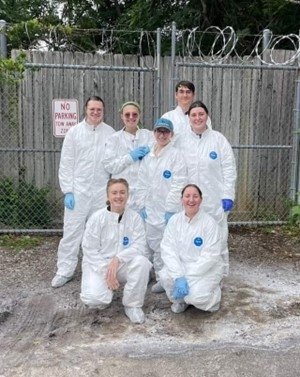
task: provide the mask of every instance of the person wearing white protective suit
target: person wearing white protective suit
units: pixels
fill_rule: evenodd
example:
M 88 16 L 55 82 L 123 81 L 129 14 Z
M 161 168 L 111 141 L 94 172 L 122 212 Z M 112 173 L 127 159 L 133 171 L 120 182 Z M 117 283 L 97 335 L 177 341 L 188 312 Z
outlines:
M 152 265 L 144 255 L 146 244 L 144 224 L 139 214 L 126 206 L 129 193 L 128 182 L 124 179 L 109 179 L 107 186 L 107 201 L 108 207 L 95 212 L 88 220 L 85 231 L 82 244 L 83 251 L 81 297 L 82 302 L 92 308 L 104 309 L 111 303 L 114 291 L 120 287 L 120 283 L 125 283 L 123 294 L 123 304 L 125 308 L 125 313 L 133 323 L 143 323 L 145 318 L 142 308 L 149 278 L 149 272 Z
M 208 111 L 206 106 L 200 101 L 196 101 L 189 107 L 188 114 L 190 121 L 190 129 L 178 142 L 178 146 L 184 155 L 188 168 L 188 179 L 189 183 L 194 183 L 199 186 L 203 194 L 203 199 L 202 208 L 214 218 L 220 227 L 222 247 L 222 254 L 225 263 L 224 268 L 224 276 L 228 275 L 229 270 L 228 237 L 228 226 L 227 219 L 229 211 L 233 209 L 235 194 L 235 185 L 237 174 L 234 154 L 231 146 L 225 137 L 218 131 L 212 130 L 207 127 Z
M 212 312 L 218 310 L 220 306 L 221 296 L 221 289 L 220 285 L 223 275 L 224 262 L 221 253 L 221 240 L 218 226 L 213 218 L 202 209 L 202 193 L 198 186 L 193 184 L 188 184 L 182 191 L 182 201 L 184 210 L 171 218 L 165 230 L 161 245 L 161 254 L 164 266 L 160 273 L 160 280 L 170 301 L 172 302 L 171 309 L 173 313 L 180 313 L 187 309 L 187 305 L 192 305 L 199 309 Z
M 147 244 L 151 251 L 150 259 L 153 259 L 153 264 L 157 282 L 152 287 L 152 293 L 160 293 L 164 291 L 160 284 L 158 274 L 162 267 L 162 262 L 160 254 L 160 244 L 166 224 L 174 213 L 178 212 L 182 209 L 181 205 L 180 194 L 182 189 L 187 182 L 187 169 L 181 152 L 170 142 L 173 135 L 173 125 L 171 121 L 160 117 L 156 122 L 154 126 L 154 136 L 156 141 L 149 153 L 142 161 L 140 166 L 136 191 L 136 201 L 140 214 L 145 221 Z
M 63 236 L 59 244 L 58 251 L 57 271 L 55 276 L 52 281 L 52 287 L 57 288 L 62 286 L 66 283 L 71 280 L 77 265 L 79 250 L 83 235 L 86 222 L 89 216 L 95 211 L 105 206 L 106 196 L 105 190 L 109 175 L 105 170 L 101 162 L 104 156 L 105 144 L 109 136 L 115 132 L 113 128 L 103 122 L 104 110 L 104 102 L 99 96 L 92 96 L 86 101 L 85 108 L 86 115 L 84 120 L 70 129 L 66 135 L 63 144 L 59 168 L 59 181 L 62 192 L 65 194 L 64 201 L 65 206 Z
M 169 111 L 162 115 L 162 118 L 168 119 L 172 121 L 174 129 L 174 133 L 173 142 L 176 143 L 177 138 L 182 134 L 184 135 L 190 128 L 189 120 L 187 112 L 190 106 L 194 100 L 195 92 L 195 87 L 193 83 L 189 81 L 181 81 L 176 84 L 175 91 L 175 97 L 177 105 L 175 109 Z M 208 118 L 207 124 L 209 128 L 212 128 L 210 118 Z
M 124 127 L 119 131 L 113 134 L 107 141 L 103 163 L 106 170 L 110 173 L 112 178 L 125 178 L 129 184 L 130 193 L 128 203 L 127 205 L 133 209 L 137 209 L 135 203 L 135 191 L 139 166 L 141 161 L 149 151 L 154 142 L 153 132 L 149 130 L 141 128 L 140 121 L 141 111 L 138 103 L 131 101 L 123 104 L 120 110 L 121 117 Z

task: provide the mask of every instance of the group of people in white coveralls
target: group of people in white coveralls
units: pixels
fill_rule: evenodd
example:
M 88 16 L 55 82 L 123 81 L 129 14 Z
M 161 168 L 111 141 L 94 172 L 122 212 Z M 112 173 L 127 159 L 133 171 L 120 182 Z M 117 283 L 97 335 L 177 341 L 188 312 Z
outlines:
M 92 308 L 104 309 L 111 303 L 114 292 L 123 284 L 123 303 L 126 315 L 134 323 L 144 323 L 145 317 L 142 306 L 153 267 L 156 280 L 150 289 L 154 293 L 164 292 L 172 303 L 171 310 L 175 313 L 181 313 L 190 305 L 205 311 L 218 311 L 221 300 L 221 283 L 229 268 L 227 239 L 228 235 L 227 217 L 234 204 L 236 173 L 235 158 L 230 144 L 220 132 L 213 130 L 207 107 L 200 101 L 194 101 L 195 87 L 190 81 L 181 81 L 176 86 L 175 96 L 178 106 L 155 121 L 152 132 L 140 124 L 141 112 L 139 104 L 133 101 L 124 103 L 119 111 L 123 127 L 117 132 L 103 121 L 105 108 L 103 100 L 97 96 L 90 97 L 85 104 L 85 119 L 67 132 L 63 144 L 59 169 L 59 180 L 65 204 L 63 237 L 58 246 L 57 272 L 52 281 L 52 287 L 59 288 L 71 280 L 77 265 L 80 246 L 83 252 L 81 292 L 80 297 L 83 303 Z

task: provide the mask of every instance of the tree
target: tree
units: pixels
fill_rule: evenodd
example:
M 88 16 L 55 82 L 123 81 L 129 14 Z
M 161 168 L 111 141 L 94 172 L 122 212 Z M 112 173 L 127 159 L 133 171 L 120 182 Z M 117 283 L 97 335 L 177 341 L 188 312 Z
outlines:
M 254 42 L 249 36 L 261 33 L 264 28 L 269 28 L 276 34 L 283 34 L 298 33 L 300 26 L 300 1 L 276 0 L 255 0 L 251 1 L 241 0 L 136 0 L 68 0 L 63 1 L 55 0 L 50 1 L 44 0 L 0 0 L 0 18 L 4 19 L 10 23 L 8 34 L 11 48 L 31 48 L 37 45 L 38 41 L 43 41 L 50 49 L 65 49 L 70 50 L 93 51 L 100 49 L 107 51 L 130 53 L 140 52 L 140 47 L 143 53 L 149 53 L 152 35 L 147 34 L 144 40 L 137 31 L 146 30 L 153 33 L 158 27 L 162 28 L 164 37 L 162 45 L 163 51 L 169 54 L 171 22 L 175 21 L 178 29 L 185 30 L 196 28 L 201 32 L 214 25 L 222 29 L 229 25 L 237 32 L 245 48 Z M 181 32 L 183 39 L 185 33 Z

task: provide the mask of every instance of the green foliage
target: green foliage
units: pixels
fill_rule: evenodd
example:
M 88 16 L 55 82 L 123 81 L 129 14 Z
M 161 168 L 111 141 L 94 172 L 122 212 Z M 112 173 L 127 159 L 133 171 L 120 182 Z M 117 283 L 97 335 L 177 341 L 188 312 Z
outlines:
M 31 249 L 35 247 L 40 246 L 43 241 L 43 237 L 35 237 L 27 235 L 18 236 L 14 235 L 3 235 L 1 236 L 0 237 L 0 248 L 11 249 L 15 251 L 18 251 Z
M 300 228 L 300 204 L 295 204 L 291 207 L 290 218 L 290 223 L 293 225 L 298 225 Z M 300 193 L 297 194 L 300 195 Z
M 36 227 L 45 228 L 50 224 L 50 216 L 48 198 L 50 189 L 46 188 L 37 189 L 34 185 L 22 181 L 17 184 L 13 182 L 13 180 L 9 178 L 5 178 L 0 181 L 0 223 L 6 226 L 24 228 Z
M 9 0 L 2 4 L 0 12 L 0 19 L 5 19 L 9 24 L 7 31 L 9 42 L 9 49 L 16 48 L 28 49 L 37 47 L 42 40 L 50 50 L 93 51 L 110 47 L 109 52 L 120 53 L 134 53 L 141 52 L 146 55 L 149 51 L 148 43 L 131 33 L 140 30 L 153 32 L 160 27 L 163 32 L 162 50 L 163 54 L 170 54 L 170 32 L 172 21 L 176 22 L 177 30 L 190 30 L 196 28 L 201 32 L 213 25 L 223 29 L 227 26 L 231 26 L 239 36 L 241 43 L 240 52 L 250 52 L 256 43 L 254 36 L 261 33 L 263 29 L 268 28 L 276 35 L 299 34 L 300 5 L 286 0 L 230 0 L 226 1 L 218 0 L 191 0 L 187 1 L 181 0 L 125 0 L 121 1 L 109 0 L 54 0 L 50 2 L 45 0 L 21 0 L 17 1 Z M 181 35 L 178 35 L 178 51 L 180 51 Z M 291 48 L 288 44 L 279 48 Z M 115 30 L 123 31 L 123 35 Z M 289 44 L 288 40 L 282 43 Z
M 23 77 L 23 75 L 25 71 L 25 62 L 26 54 L 22 53 L 15 59 L 1 59 L 0 57 L 0 83 L 11 84 L 15 84 L 21 81 Z

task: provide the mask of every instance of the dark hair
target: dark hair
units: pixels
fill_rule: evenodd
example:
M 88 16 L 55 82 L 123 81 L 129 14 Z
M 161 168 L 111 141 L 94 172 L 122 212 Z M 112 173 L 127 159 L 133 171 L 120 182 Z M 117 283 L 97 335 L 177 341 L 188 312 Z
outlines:
M 193 83 L 189 81 L 182 81 L 178 82 L 175 88 L 176 93 L 180 87 L 186 87 L 194 93 L 195 93 L 195 87 Z
M 200 196 L 201 199 L 202 197 L 202 192 L 200 188 L 195 184 L 188 184 L 182 189 L 181 194 L 181 198 L 183 197 L 184 193 L 187 188 L 191 187 L 195 188 L 198 192 Z
M 206 106 L 202 101 L 198 100 L 198 101 L 193 102 L 190 106 L 187 112 L 186 113 L 188 116 L 190 113 L 190 112 L 192 109 L 200 107 L 204 109 L 207 114 L 209 114 L 208 110 Z
M 97 101 L 102 102 L 104 108 L 105 106 L 104 102 L 102 98 L 98 96 L 90 96 L 86 101 L 85 105 L 85 109 L 86 109 L 89 102 L 90 101 Z
M 106 190 L 107 195 L 108 195 L 109 189 L 113 184 L 117 184 L 118 183 L 123 184 L 126 188 L 129 193 L 129 185 L 126 179 L 122 178 L 117 178 L 119 179 L 114 178 L 110 178 L 107 183 Z M 111 203 L 107 200 L 106 203 L 108 205 Z

